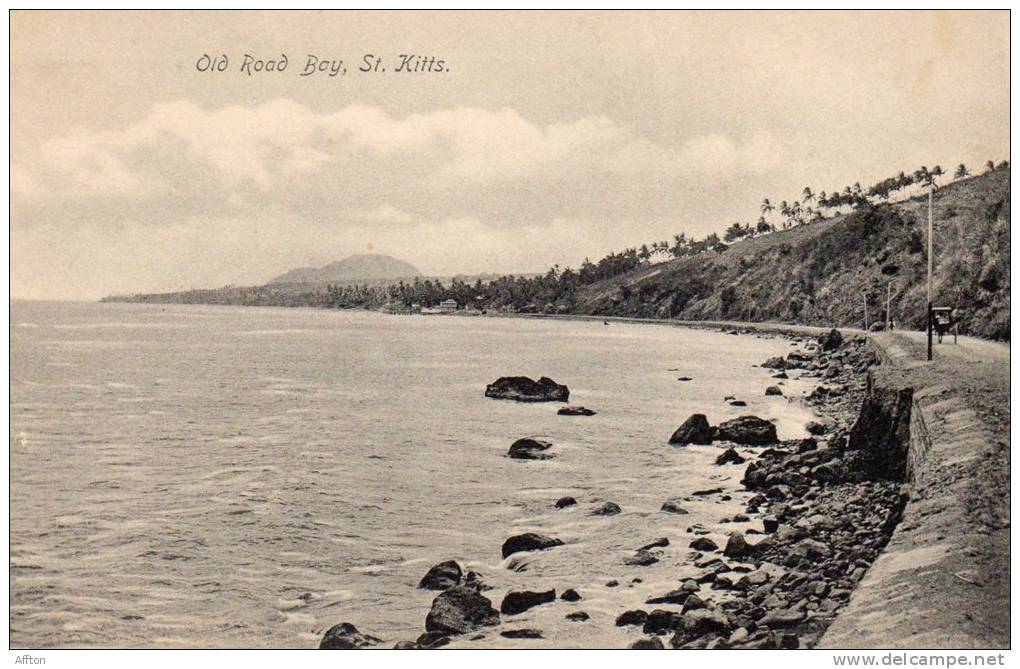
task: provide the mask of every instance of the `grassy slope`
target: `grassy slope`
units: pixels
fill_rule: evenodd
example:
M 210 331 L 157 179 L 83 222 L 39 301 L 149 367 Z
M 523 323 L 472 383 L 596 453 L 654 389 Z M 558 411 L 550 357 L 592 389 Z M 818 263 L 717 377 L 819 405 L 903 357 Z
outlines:
M 661 318 L 779 321 L 816 325 L 863 325 L 863 290 L 869 291 L 869 319 L 884 318 L 887 285 L 892 285 L 892 315 L 901 326 L 921 327 L 924 317 L 926 269 L 926 196 L 898 203 L 891 203 L 737 243 L 722 253 L 709 253 L 638 269 L 634 272 L 586 287 L 578 297 L 578 313 Z M 1003 169 L 945 185 L 935 195 L 935 241 L 934 300 L 937 305 L 954 305 L 966 310 L 961 331 L 990 338 L 1009 339 L 1009 188 L 1010 170 Z

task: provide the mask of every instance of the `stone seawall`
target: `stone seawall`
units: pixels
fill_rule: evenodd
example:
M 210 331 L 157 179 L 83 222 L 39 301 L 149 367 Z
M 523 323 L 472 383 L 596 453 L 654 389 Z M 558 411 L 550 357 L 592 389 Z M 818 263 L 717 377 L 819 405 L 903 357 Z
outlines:
M 866 649 L 1009 648 L 1009 606 L 1008 487 L 1005 500 L 989 493 L 987 467 L 1001 464 L 1001 452 L 994 452 L 987 426 L 970 407 L 965 393 L 949 374 L 940 374 L 938 366 L 917 360 L 895 336 L 887 334 L 868 337 L 881 363 L 869 373 L 869 394 L 861 413 L 871 410 L 882 425 L 858 436 L 875 439 L 874 450 L 865 458 L 868 466 L 886 465 L 891 475 L 900 467 L 910 495 L 901 521 L 890 541 L 816 647 L 832 649 Z M 1001 509 L 988 509 L 996 504 L 1005 505 L 1006 520 L 1002 520 Z M 893 434 L 905 442 L 895 449 Z

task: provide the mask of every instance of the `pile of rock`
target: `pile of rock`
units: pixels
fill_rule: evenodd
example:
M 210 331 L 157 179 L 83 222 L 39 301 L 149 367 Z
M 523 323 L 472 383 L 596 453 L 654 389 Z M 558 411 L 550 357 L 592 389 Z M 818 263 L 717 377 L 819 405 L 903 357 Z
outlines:
M 563 541 L 558 539 L 535 533 L 528 532 L 523 534 L 512 536 L 505 540 L 502 546 L 501 553 L 504 559 L 517 552 L 524 552 L 545 550 L 563 545 Z
M 800 378 L 820 378 L 825 381 L 806 397 L 807 402 L 837 419 L 837 424 L 829 427 L 848 427 L 846 421 L 854 417 L 863 397 L 865 386 L 864 378 L 866 370 L 877 362 L 864 337 L 845 338 L 836 330 L 832 330 L 807 345 L 805 349 L 792 351 L 784 357 L 779 356 L 771 358 L 762 363 L 761 367 L 780 370 L 773 378 L 788 378 L 787 370 L 800 370 Z M 766 389 L 766 394 L 781 394 L 782 390 L 776 386 Z
M 440 636 L 463 635 L 483 627 L 497 625 L 500 621 L 500 613 L 492 607 L 492 601 L 472 588 L 464 586 L 455 586 L 439 594 L 434 600 L 425 622 L 426 633 L 433 633 L 433 638 L 428 640 L 432 646 Z
M 692 444 L 701 445 L 706 445 L 711 444 L 713 435 L 712 428 L 704 414 L 697 413 L 692 415 L 681 424 L 675 431 L 669 440 L 670 444 L 683 446 Z
M 720 601 L 714 604 L 707 595 L 670 592 L 670 603 L 683 604 L 684 610 L 670 618 L 671 646 L 678 648 L 794 648 L 812 645 L 826 628 L 886 544 L 899 519 L 907 497 L 897 481 L 863 480 L 860 470 L 846 460 L 845 437 L 837 436 L 832 443 L 810 439 L 792 441 L 765 451 L 747 467 L 742 484 L 756 495 L 747 503 L 748 512 L 762 514 L 764 538 L 757 540 L 738 532 L 730 535 L 720 557 L 718 544 L 703 536 L 690 545 L 704 555 L 695 565 L 704 570 L 693 580 L 720 592 Z
M 394 645 L 394 649 L 435 649 L 449 644 L 452 638 L 473 633 L 477 634 L 502 623 L 502 616 L 517 615 L 538 606 L 555 602 L 557 598 L 555 590 L 536 592 L 524 590 L 510 590 L 504 595 L 498 611 L 493 605 L 492 601 L 480 592 L 490 588 L 484 585 L 481 576 L 473 571 L 464 572 L 460 564 L 452 559 L 432 566 L 418 584 L 419 589 L 442 590 L 434 599 L 425 620 L 425 632 L 413 641 L 402 641 Z M 320 643 L 320 649 L 358 649 L 381 644 L 381 639 L 360 632 L 351 623 L 342 623 L 329 629 Z M 504 557 L 523 551 L 540 550 L 560 545 L 562 541 L 530 533 L 509 538 L 503 548 Z M 541 630 L 517 629 L 501 631 L 502 636 L 515 639 L 542 638 Z M 559 598 L 565 602 L 574 604 L 583 598 L 574 588 L 567 588 Z M 575 611 L 568 615 L 568 619 L 578 621 L 588 620 L 588 614 Z
M 669 440 L 669 444 L 683 446 L 692 444 L 707 445 L 719 440 L 746 446 L 765 446 L 778 443 L 778 439 L 775 425 L 770 421 L 752 415 L 744 416 L 725 421 L 717 426 L 710 426 L 704 414 L 692 414 L 673 434 Z
M 626 611 L 617 620 L 618 625 L 640 625 L 644 634 L 671 635 L 669 646 L 688 649 L 738 648 L 795 648 L 812 645 L 835 616 L 888 540 L 906 501 L 899 484 L 891 482 L 833 480 L 809 469 L 802 474 L 806 455 L 814 456 L 819 450 L 801 452 L 774 450 L 749 467 L 745 485 L 759 494 L 748 503 L 748 511 L 763 513 L 763 530 L 752 535 L 734 531 L 722 548 L 709 537 L 699 537 L 690 544 L 701 572 L 680 588 L 648 600 L 648 604 L 680 606 L 680 611 L 664 609 Z
M 569 398 L 569 389 L 564 385 L 559 384 L 548 377 L 543 376 L 537 382 L 528 377 L 520 376 L 513 377 L 502 377 L 486 387 L 485 396 L 496 399 L 504 399 L 522 402 L 550 402 L 554 401 L 567 402 Z
M 847 432 L 864 398 L 863 372 L 876 361 L 862 338 L 845 339 L 834 329 L 805 351 L 794 351 L 784 358 L 769 359 L 763 366 L 781 370 L 802 369 L 802 376 L 824 378 L 827 382 L 807 398 L 824 416 L 808 428 L 813 438 L 773 443 L 748 465 L 741 483 L 754 494 L 747 504 L 747 512 L 760 514 L 762 529 L 731 533 L 723 547 L 703 535 L 690 544 L 700 573 L 685 583 L 686 587 L 648 600 L 649 604 L 681 606 L 680 610 L 629 611 L 617 624 L 639 624 L 646 635 L 671 635 L 669 645 L 675 648 L 796 648 L 814 645 L 883 548 L 899 520 L 907 496 L 896 480 L 869 480 L 874 471 L 860 465 L 858 452 L 848 450 Z M 708 443 L 719 436 L 716 428 L 705 429 L 706 419 L 686 422 L 687 432 Z M 631 647 L 665 647 L 653 637 L 634 642 Z M 719 457 L 722 462 L 741 455 L 735 451 Z
M 490 590 L 490 586 L 485 585 L 481 575 L 473 571 L 464 573 L 459 563 L 453 560 L 448 560 L 431 567 L 418 584 L 418 589 L 439 590 L 446 590 L 455 586 L 460 585 L 479 591 Z
M 534 460 L 542 460 L 551 459 L 553 456 L 547 452 L 552 446 L 551 442 L 540 439 L 529 437 L 516 440 L 510 447 L 508 451 L 508 457 L 513 459 Z

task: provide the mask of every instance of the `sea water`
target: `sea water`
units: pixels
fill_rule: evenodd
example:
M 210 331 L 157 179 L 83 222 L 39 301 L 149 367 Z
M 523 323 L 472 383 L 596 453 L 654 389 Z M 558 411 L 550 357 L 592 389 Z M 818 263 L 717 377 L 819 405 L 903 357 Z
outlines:
M 613 624 L 617 615 L 674 588 L 691 572 L 690 528 L 702 525 L 721 546 L 728 532 L 757 524 L 719 522 L 743 509 L 742 466 L 713 464 L 720 446 L 671 447 L 667 438 L 693 412 L 705 413 L 713 424 L 746 413 L 776 420 L 781 438 L 799 438 L 812 414 L 798 399 L 812 387 L 807 380 L 786 380 L 783 396 L 764 396 L 772 372 L 755 365 L 793 349 L 785 339 L 656 325 L 506 318 L 386 315 L 352 311 L 165 305 L 14 302 L 11 307 L 11 647 L 315 647 L 326 628 L 346 620 L 387 645 L 418 637 L 435 593 L 415 588 L 431 565 L 450 558 L 482 574 L 496 608 L 508 589 L 579 591 L 582 601 L 545 603 L 454 647 L 624 647 L 641 632 Z M 484 398 L 485 385 L 504 375 L 548 376 L 570 387 L 570 402 L 597 411 L 592 417 L 557 416 L 558 404 L 525 404 Z M 518 572 L 501 559 L 500 546 L 509 535 L 532 530 L 564 540 L 564 547 L 517 556 Z M 550 461 L 519 461 L 505 456 L 514 439 L 535 434 L 553 442 Z M 670 540 L 653 566 L 626 566 L 635 549 L 662 536 Z M 686 516 L 659 511 L 664 500 L 719 487 L 727 494 L 689 498 Z M 525 627 L 542 630 L 544 639 L 505 639 L 498 632 Z M 621 505 L 615 517 L 589 514 L 605 500 Z M 553 503 L 569 494 L 579 505 L 560 511 Z M 571 622 L 566 614 L 587 611 L 589 621 Z M 726 395 L 747 401 L 748 407 L 729 406 Z

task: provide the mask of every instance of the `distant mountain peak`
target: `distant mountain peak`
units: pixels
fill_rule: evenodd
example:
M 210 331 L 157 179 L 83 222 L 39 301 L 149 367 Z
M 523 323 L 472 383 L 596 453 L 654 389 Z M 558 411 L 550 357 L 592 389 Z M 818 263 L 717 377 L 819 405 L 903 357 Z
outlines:
M 268 284 L 321 283 L 340 283 L 358 281 L 371 281 L 405 279 L 422 276 L 421 272 L 411 264 L 393 257 L 381 254 L 355 254 L 318 268 L 295 268 L 271 280 Z

